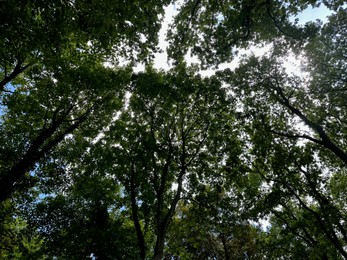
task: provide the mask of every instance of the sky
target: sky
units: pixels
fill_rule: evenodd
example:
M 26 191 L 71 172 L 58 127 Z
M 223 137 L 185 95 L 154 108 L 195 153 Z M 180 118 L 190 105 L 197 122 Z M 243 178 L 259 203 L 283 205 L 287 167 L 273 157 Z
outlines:
M 326 6 L 322 4 L 320 7 L 313 8 L 311 7 L 307 9 L 303 12 L 296 16 L 291 19 L 291 21 L 294 21 L 296 17 L 297 18 L 299 19 L 299 24 L 304 24 L 309 21 L 315 21 L 316 19 L 320 19 L 323 23 L 327 22 L 327 16 L 331 14 L 332 13 Z
M 177 9 L 175 5 L 169 5 L 166 9 L 166 15 L 165 15 L 159 35 L 159 46 L 163 51 L 162 53 L 156 54 L 154 61 L 154 67 L 158 69 L 162 69 L 167 70 L 171 68 L 167 61 L 167 54 L 165 50 L 168 46 L 166 39 L 166 32 L 168 29 L 168 25 L 173 21 L 173 17 L 177 14 Z M 297 17 L 299 20 L 298 24 L 304 24 L 309 21 L 314 21 L 319 18 L 323 22 L 327 22 L 327 16 L 332 12 L 323 4 L 318 7 L 314 8 L 310 7 L 303 12 L 296 16 L 291 19 L 293 22 Z M 240 55 L 249 53 L 253 53 L 258 56 L 263 55 L 270 50 L 270 45 L 262 48 L 252 47 L 247 50 L 241 50 L 239 54 Z M 298 71 L 298 67 L 300 67 L 300 62 L 293 56 L 288 57 L 288 61 L 286 65 L 289 73 L 294 73 L 292 72 Z M 228 68 L 232 69 L 236 68 L 240 61 L 240 57 L 236 57 L 235 60 L 229 63 L 222 64 L 219 66 L 219 70 Z M 205 70 L 200 72 L 202 76 L 209 76 L 214 74 L 215 70 L 209 69 L 211 70 Z M 187 64 L 196 63 L 199 61 L 196 58 L 186 55 Z M 144 65 L 139 64 L 135 69 L 136 72 L 144 70 Z

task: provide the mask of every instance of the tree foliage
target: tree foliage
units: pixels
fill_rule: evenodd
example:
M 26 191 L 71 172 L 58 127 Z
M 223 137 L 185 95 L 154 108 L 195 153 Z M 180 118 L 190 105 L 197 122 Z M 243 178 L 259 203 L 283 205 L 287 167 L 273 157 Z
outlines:
M 132 214 L 143 258 L 146 250 L 144 235 L 146 226 L 153 231 L 156 237 L 155 241 L 154 258 L 161 259 L 163 255 L 165 237 L 179 201 L 182 197 L 189 196 L 194 188 L 190 182 L 197 182 L 204 174 L 209 175 L 209 167 L 218 168 L 222 162 L 223 151 L 225 142 L 216 140 L 223 134 L 233 135 L 226 128 L 228 124 L 227 119 L 232 104 L 228 104 L 226 93 L 220 88 L 219 81 L 213 78 L 209 79 L 202 79 L 193 75 L 190 71 L 181 68 L 166 75 L 162 73 L 155 73 L 149 69 L 148 73 L 135 75 L 132 86 L 134 90 L 131 95 L 128 106 L 110 129 L 108 142 L 115 144 L 115 174 L 125 188 L 125 194 L 130 200 Z M 204 167 L 199 166 L 204 159 Z
M 222 1 L 188 0 L 177 3 L 178 9 L 167 35 L 169 44 L 168 53 L 174 65 L 169 71 L 155 70 L 150 62 L 158 49 L 158 35 L 165 7 L 171 1 L 4 1 L 0 8 L 0 259 L 7 259 L 246 259 L 347 259 L 346 168 L 347 164 L 346 129 L 346 86 L 347 12 L 342 1 L 257 1 Z M 238 51 L 252 45 L 267 45 L 271 49 L 264 55 L 245 54 L 236 68 L 217 71 L 213 76 L 201 77 L 199 68 L 212 67 L 230 61 L 237 56 Z M 315 21 L 301 25 L 291 17 L 311 7 L 324 5 L 332 12 L 326 23 Z M 287 58 L 293 55 L 302 62 L 293 74 L 287 70 Z M 197 57 L 201 66 L 188 66 L 184 58 L 187 52 Z M 145 71 L 135 73 L 131 67 L 138 62 L 145 63 Z M 120 66 L 124 58 L 130 65 Z
M 157 41 L 157 33 L 160 27 L 160 20 L 158 16 L 163 13 L 163 7 L 169 1 L 148 1 L 144 4 L 140 1 L 135 1 L 124 3 L 117 1 L 49 1 L 10 1 L 3 2 L 0 8 L 1 21 L 0 26 L 1 35 L 0 50 L 0 73 L 1 78 L 0 91 L 6 90 L 6 84 L 17 78 L 23 72 L 37 64 L 43 64 L 48 67 L 54 66 L 58 63 L 67 60 L 78 63 L 82 59 L 98 59 L 117 62 L 120 57 L 132 56 L 135 61 L 137 56 L 142 59 L 148 56 L 150 50 L 155 48 Z

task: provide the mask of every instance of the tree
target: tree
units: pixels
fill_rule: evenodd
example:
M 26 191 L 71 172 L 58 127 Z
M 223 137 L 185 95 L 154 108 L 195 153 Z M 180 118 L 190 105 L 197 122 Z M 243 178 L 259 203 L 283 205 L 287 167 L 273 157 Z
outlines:
M 265 180 L 267 189 L 259 194 L 259 198 L 269 211 L 274 220 L 274 226 L 273 231 L 278 235 L 278 222 L 282 225 L 303 245 L 308 246 L 307 257 L 317 257 L 317 248 L 333 248 L 322 253 L 319 257 L 328 258 L 336 258 L 338 254 L 346 257 L 345 245 L 346 241 L 345 210 L 334 198 L 335 191 L 331 182 L 336 183 L 334 179 L 342 174 L 346 165 L 344 118 L 343 109 L 345 102 L 343 96 L 344 74 L 340 72 L 345 63 L 345 58 L 342 52 L 345 41 L 341 40 L 344 36 L 345 10 L 342 9 L 330 18 L 330 22 L 324 26 L 319 36 L 307 46 L 306 54 L 308 61 L 305 69 L 311 73 L 305 77 L 291 76 L 286 73 L 281 63 L 281 56 L 284 52 L 281 45 L 279 50 L 276 46 L 270 57 L 259 58 L 251 57 L 233 73 L 227 72 L 226 82 L 229 82 L 238 96 L 245 115 L 249 115 L 247 119 L 249 138 L 252 149 L 249 163 L 255 171 Z M 323 70 L 322 64 L 331 65 L 329 70 Z M 293 245 L 287 244 L 285 250 L 292 251 Z M 319 231 L 313 227 L 312 223 L 320 227 Z M 309 218 L 310 222 L 304 221 L 302 216 Z M 260 206 L 262 211 L 267 210 Z M 290 241 L 289 237 L 284 239 Z M 281 232 L 283 236 L 283 227 Z
M 3 98 L 3 104 L 7 109 L 6 113 L 2 116 L 1 133 L 2 142 L 0 164 L 0 201 L 7 200 L 20 184 L 31 176 L 27 174 L 34 169 L 35 165 L 47 155 L 53 148 L 66 139 L 67 135 L 88 122 L 91 131 L 96 131 L 110 120 L 112 113 L 104 115 L 101 120 L 99 118 L 105 109 L 116 109 L 120 104 L 118 97 L 122 95 L 122 90 L 127 83 L 128 71 L 124 70 L 115 71 L 98 65 L 93 66 L 89 64 L 76 69 L 56 71 L 52 74 L 39 74 L 31 81 L 33 84 L 22 86 L 10 94 L 6 94 Z
M 155 237 L 154 258 L 159 260 L 163 257 L 165 241 L 169 226 L 175 213 L 178 202 L 192 191 L 189 186 L 190 181 L 197 181 L 204 174 L 197 169 L 205 170 L 198 165 L 202 164 L 206 167 L 218 167 L 222 162 L 222 150 L 223 141 L 216 141 L 223 133 L 228 134 L 226 119 L 231 107 L 227 100 L 226 95 L 216 79 L 201 79 L 182 67 L 167 74 L 160 72 L 155 72 L 148 68 L 147 72 L 134 77 L 129 105 L 107 133 L 107 142 L 114 147 L 111 152 L 115 154 L 114 169 L 115 175 L 125 188 L 125 193 L 131 207 L 133 221 L 135 226 L 142 259 L 148 254 L 145 236 L 146 226 L 154 230 Z M 234 135 L 230 132 L 230 139 Z
M 122 210 L 124 204 L 119 183 L 115 182 L 110 172 L 108 172 L 110 160 L 106 157 L 105 148 L 102 142 L 96 142 L 90 127 L 77 129 L 69 139 L 61 143 L 47 159 L 42 161 L 35 171 L 35 176 L 41 180 L 34 186 L 37 191 L 31 202 L 15 200 L 20 210 L 20 216 L 26 219 L 32 230 L 37 230 L 43 241 L 40 252 L 48 257 L 69 258 L 84 258 L 93 256 L 99 259 L 135 259 L 138 254 L 135 234 L 133 234 L 133 224 L 126 211 Z

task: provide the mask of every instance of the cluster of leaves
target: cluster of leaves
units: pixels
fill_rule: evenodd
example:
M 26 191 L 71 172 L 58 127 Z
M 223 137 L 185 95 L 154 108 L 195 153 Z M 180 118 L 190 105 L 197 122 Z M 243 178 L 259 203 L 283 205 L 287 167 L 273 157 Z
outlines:
M 0 210 L 1 215 L 0 220 L 0 257 L 3 259 L 30 259 L 38 257 L 44 258 L 45 256 L 40 253 L 41 246 L 43 242 L 42 238 L 38 232 L 28 227 L 28 223 L 15 213 L 16 211 L 11 203 L 8 201 L 2 204 Z
M 347 182 L 346 173 L 347 159 L 346 90 L 347 10 L 343 8 L 343 1 L 286 0 L 220 1 L 188 0 L 181 3 L 168 35 L 170 57 L 175 60 L 175 67 L 168 71 L 157 71 L 148 64 L 157 48 L 159 28 L 164 8 L 171 1 L 71 1 L 5 1 L 0 8 L 0 198 L 0 259 L 82 259 L 86 258 L 109 259 L 347 259 Z M 239 48 L 273 42 L 272 51 L 262 57 L 246 56 L 235 70 L 220 71 L 213 76 L 202 78 L 196 68 L 188 67 L 183 60 L 188 51 L 199 58 L 202 68 L 232 60 Z M 333 12 L 326 24 L 310 23 L 300 26 L 289 18 L 312 6 L 324 4 Z M 297 53 L 302 59 L 302 74 L 289 74 L 285 68 L 284 58 L 291 53 Z M 145 72 L 134 73 L 131 68 L 117 65 L 125 56 L 129 60 L 147 63 Z M 117 66 L 110 68 L 103 64 L 108 60 Z

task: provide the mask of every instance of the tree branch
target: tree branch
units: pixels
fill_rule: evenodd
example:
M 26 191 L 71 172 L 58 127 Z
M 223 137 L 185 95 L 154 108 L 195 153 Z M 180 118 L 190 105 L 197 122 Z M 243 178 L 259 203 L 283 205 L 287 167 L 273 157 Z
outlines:
M 295 138 L 293 139 L 300 138 L 306 139 L 311 141 L 322 145 L 323 143 L 322 141 L 311 137 L 312 136 L 304 135 L 306 134 L 300 135 L 293 135 L 288 133 L 278 132 L 274 130 L 270 129 L 267 129 L 271 132 L 277 135 L 289 138 Z
M 5 90 L 5 85 L 15 78 L 21 73 L 25 71 L 27 69 L 35 63 L 33 62 L 28 64 L 22 67 L 21 68 L 22 64 L 21 62 L 18 62 L 16 66 L 14 68 L 12 72 L 8 76 L 6 75 L 4 79 L 0 81 L 0 92 L 6 91 Z
M 292 105 L 289 100 L 285 95 L 278 82 L 275 83 L 278 85 L 274 85 L 270 80 L 270 84 L 272 87 L 272 89 L 276 90 L 276 91 L 279 96 L 278 100 L 280 104 L 288 108 L 291 112 L 297 116 L 308 126 L 320 136 L 321 140 L 319 141 L 315 139 L 311 140 L 325 147 L 331 151 L 347 165 L 347 154 L 342 150 L 333 142 L 331 140 L 328 135 L 324 130 L 322 126 L 312 121 L 302 112 L 297 108 Z M 309 139 L 310 141 L 310 138 L 306 138 Z

